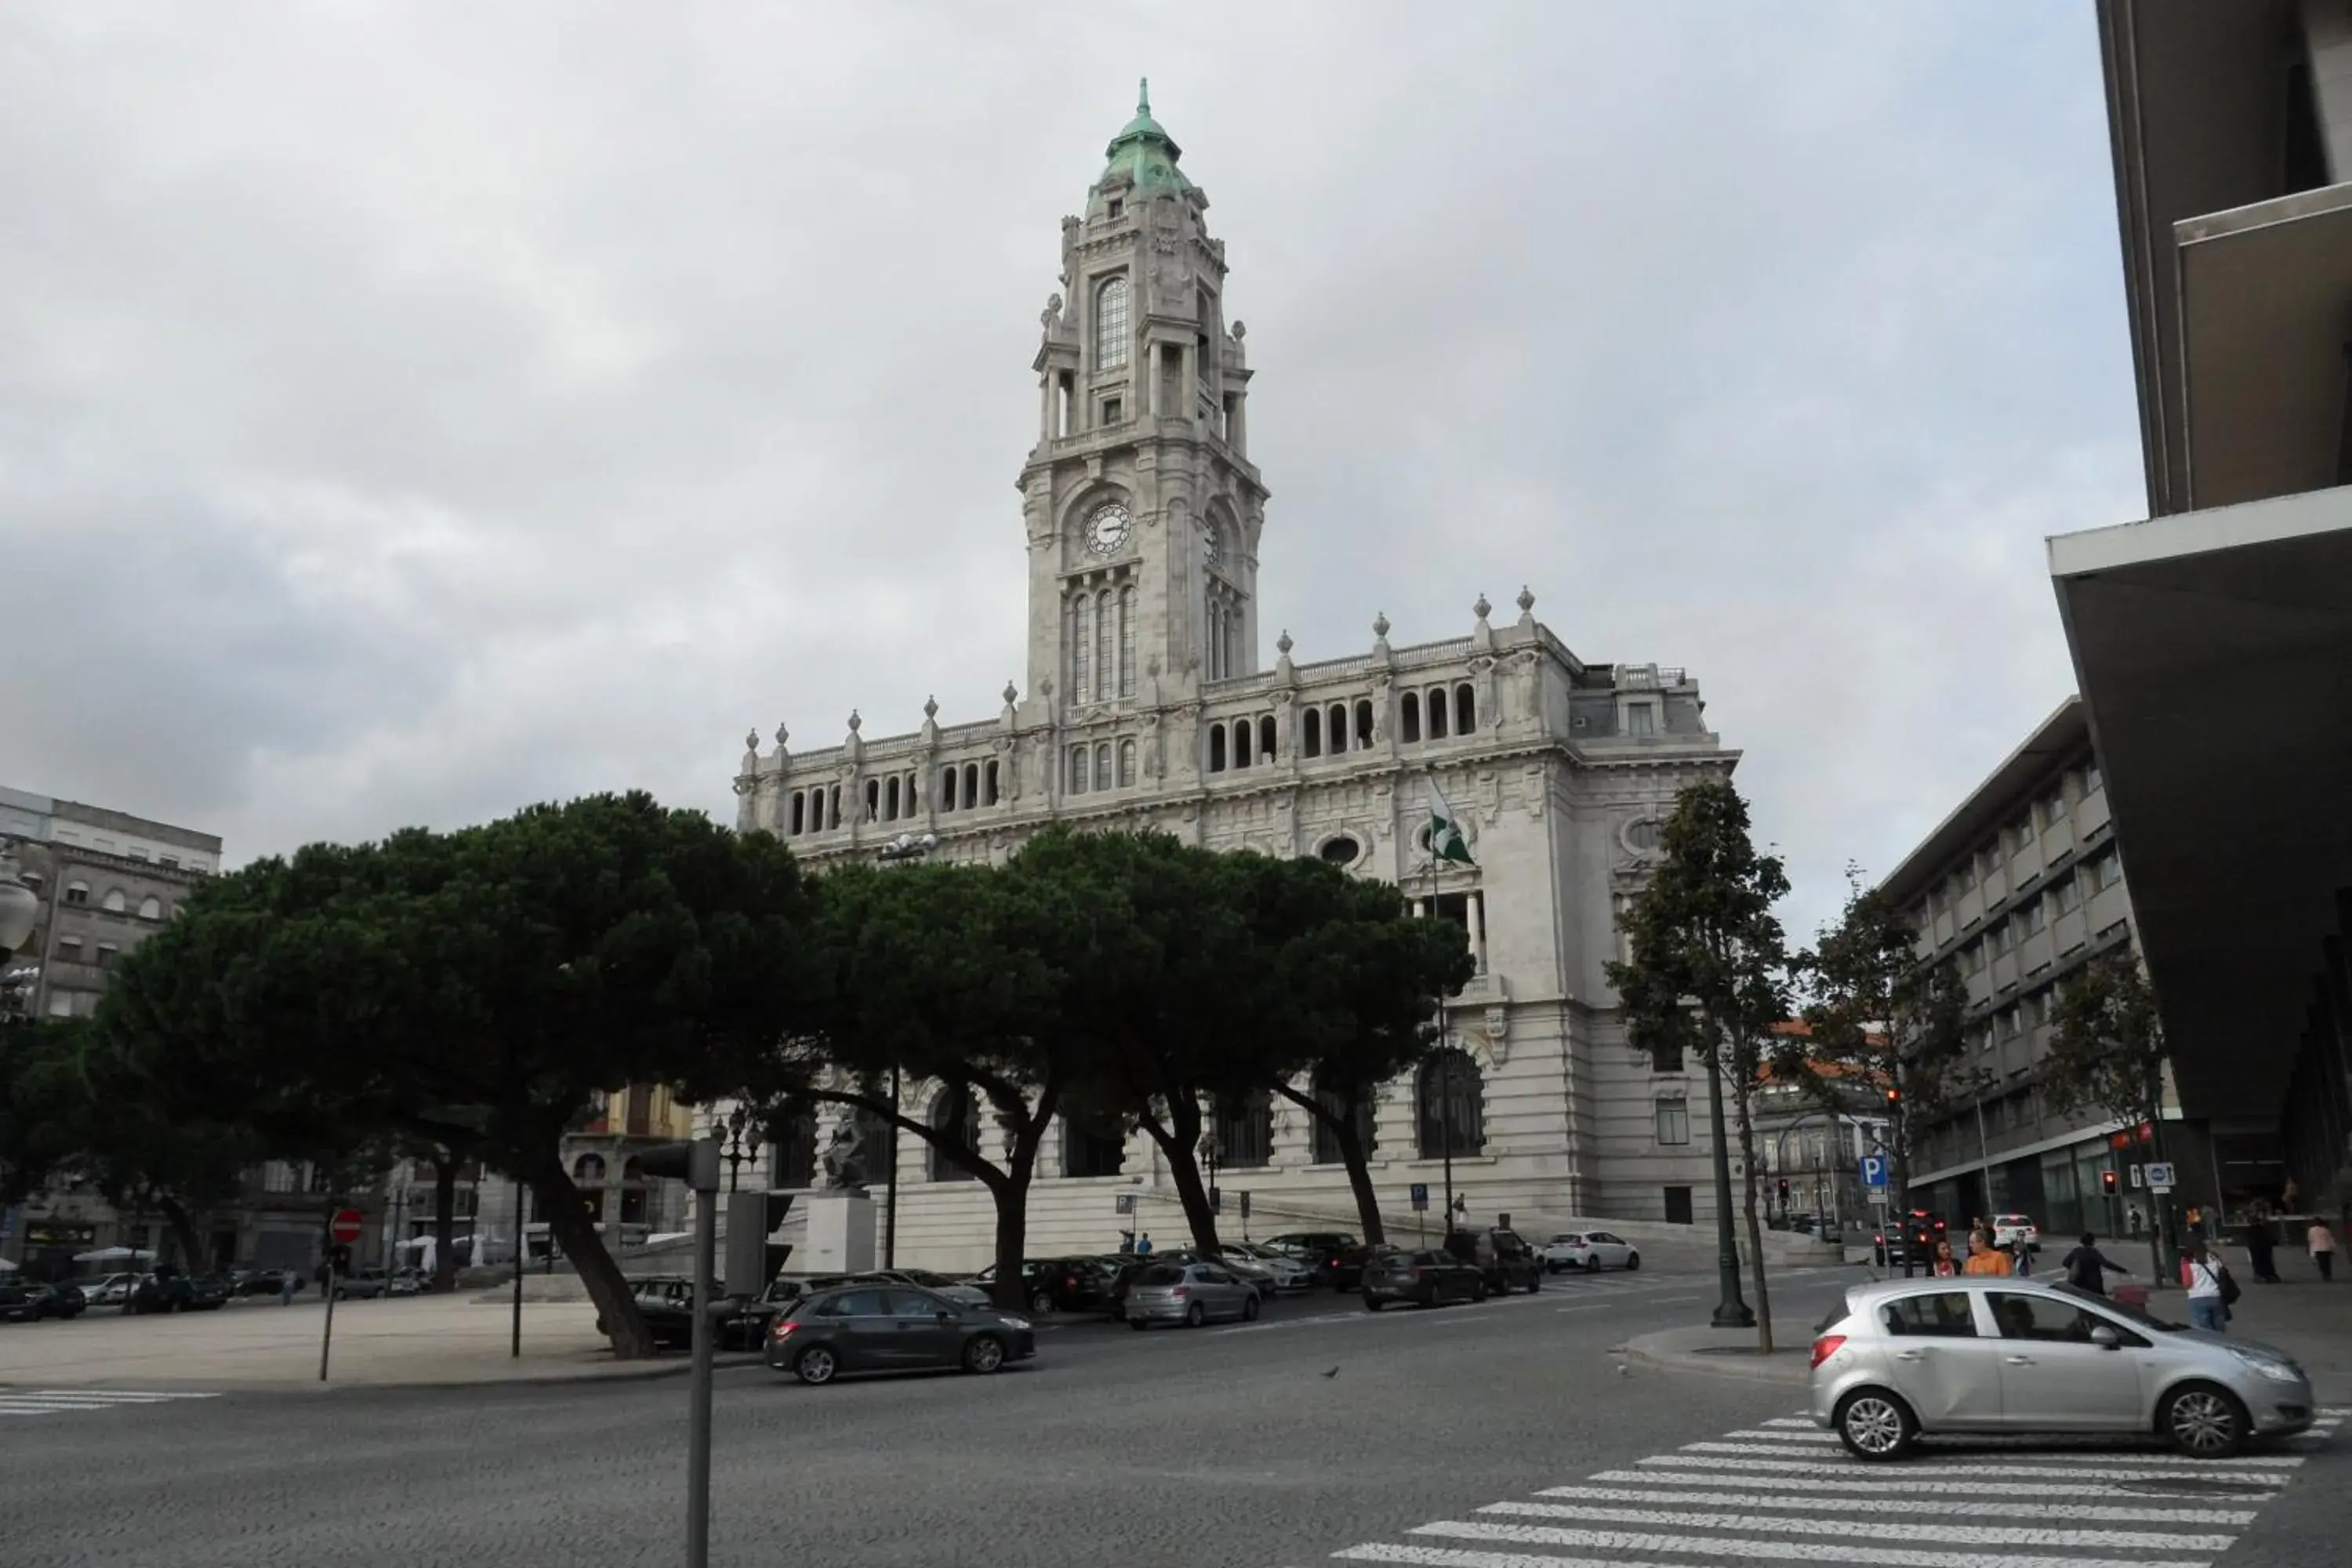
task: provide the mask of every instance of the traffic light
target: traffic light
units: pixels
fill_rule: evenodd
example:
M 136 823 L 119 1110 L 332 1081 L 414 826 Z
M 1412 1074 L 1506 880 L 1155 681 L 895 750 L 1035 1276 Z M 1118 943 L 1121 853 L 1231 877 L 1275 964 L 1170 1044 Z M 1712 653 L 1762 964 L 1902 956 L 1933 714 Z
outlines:
M 2109 1196 L 2117 1194 L 2119 1183 L 2118 1173 L 2111 1168 L 2101 1172 L 2101 1181 L 2103 1192 Z
M 1786 1177 L 1782 1177 L 1778 1180 L 1778 1195 L 1780 1203 L 1784 1207 L 1790 1199 L 1790 1182 Z
M 768 1240 L 783 1223 L 793 1199 L 789 1193 L 737 1192 L 728 1194 L 727 1223 L 727 1249 L 721 1287 L 723 1295 L 748 1299 L 761 1295 L 775 1277 L 793 1248 Z
M 644 1175 L 683 1180 L 696 1193 L 715 1193 L 719 1190 L 720 1157 L 719 1145 L 714 1139 L 704 1138 L 688 1142 L 674 1142 L 655 1145 L 634 1157 Z
M 1890 1086 L 1885 1092 L 1885 1099 L 1887 1105 L 1891 1108 L 1898 1106 L 1900 1102 L 1900 1089 Z

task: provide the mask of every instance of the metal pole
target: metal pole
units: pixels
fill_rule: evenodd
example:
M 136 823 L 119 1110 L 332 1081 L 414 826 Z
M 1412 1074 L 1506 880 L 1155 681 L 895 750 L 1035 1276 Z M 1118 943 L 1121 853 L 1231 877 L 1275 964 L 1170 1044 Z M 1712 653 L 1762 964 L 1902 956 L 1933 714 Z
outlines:
M 331 1249 L 327 1256 L 327 1269 L 325 1286 L 326 1308 L 322 1338 L 319 1378 L 320 1382 L 327 1382 L 336 1289 L 336 1275 L 333 1260 L 333 1254 Z
M 898 1068 L 894 1066 L 891 1076 L 891 1121 L 887 1137 L 888 1160 L 886 1180 L 886 1197 L 883 1268 L 895 1269 L 895 1238 L 898 1188 L 898 1127 L 897 1120 L 900 1112 L 901 1075 Z
M 1754 1328 L 1756 1319 L 1741 1295 L 1739 1261 L 1732 1213 L 1732 1197 L 1719 1055 L 1710 1055 L 1706 1066 L 1714 1136 L 1713 1172 L 1717 1229 L 1719 1302 L 1711 1319 L 1713 1326 L 1723 1328 Z
M 1995 1205 L 1991 1197 L 1990 1173 L 1990 1163 L 1982 1106 L 1981 1089 L 1972 1101 L 1979 1142 L 1979 1169 L 1980 1196 L 1983 1205 L 1982 1212 L 1988 1225 L 1991 1225 Z
M 525 1245 L 525 1188 L 520 1179 L 517 1178 L 514 1187 L 515 1231 L 516 1258 L 514 1263 L 512 1312 L 510 1331 L 510 1358 L 520 1358 L 523 1293 L 523 1276 L 526 1260 Z
M 711 1310 L 715 1300 L 716 1192 L 697 1192 L 694 1311 L 689 1431 L 689 1509 L 688 1525 L 688 1568 L 707 1568 L 709 1558 L 709 1531 L 714 1331 Z
M 1442 1152 L 1444 1163 L 1444 1204 L 1442 1234 L 1449 1242 L 1454 1222 L 1452 1121 L 1454 1083 L 1454 1060 L 1446 1032 L 1446 1014 L 1442 994 L 1438 1005 L 1439 1047 L 1444 1069 L 1441 1087 L 1440 1110 Z

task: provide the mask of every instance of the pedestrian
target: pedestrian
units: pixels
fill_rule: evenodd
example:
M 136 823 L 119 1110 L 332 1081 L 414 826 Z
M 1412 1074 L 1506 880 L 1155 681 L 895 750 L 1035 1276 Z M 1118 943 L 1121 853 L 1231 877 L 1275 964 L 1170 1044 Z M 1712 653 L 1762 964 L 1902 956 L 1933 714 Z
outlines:
M 2249 1222 L 2245 1240 L 2252 1273 L 2258 1282 L 2279 1283 L 2274 1263 L 2275 1237 L 2267 1215 L 2258 1214 Z
M 1958 1274 L 1959 1268 L 1948 1239 L 1939 1239 L 1936 1245 L 1932 1271 L 1936 1277 L 1953 1277 Z
M 1136 1245 L 1135 1233 L 1131 1230 L 1121 1229 L 1120 1239 L 1118 1250 L 1122 1255 L 1134 1255 Z
M 2336 1238 L 2323 1218 L 2315 1216 L 2307 1233 L 2307 1247 L 2323 1282 L 2332 1281 L 2332 1268 L 2336 1247 Z
M 2110 1271 L 2127 1275 L 2132 1271 L 2105 1256 L 2098 1248 L 2095 1233 L 2086 1232 L 2082 1235 L 2079 1246 L 2068 1253 L 2060 1264 L 2069 1284 L 2091 1293 L 2105 1295 L 2104 1272 Z
M 1135 1244 L 1135 1253 L 1140 1257 L 1148 1257 L 1153 1252 L 1153 1245 L 1149 1232 L 1143 1232 Z
M 280 1294 L 281 1306 L 290 1306 L 300 1279 L 295 1270 L 289 1268 L 280 1271 Z
M 2013 1273 L 2009 1257 L 1991 1246 L 1990 1237 L 1981 1230 L 1972 1231 L 1969 1240 L 1970 1254 L 1961 1271 L 1966 1275 L 2008 1277 Z
M 2014 1238 L 2011 1250 L 2013 1272 L 2016 1277 L 2028 1278 L 2032 1276 L 2032 1248 L 2021 1232 Z
M 2138 1205 L 2133 1205 L 2128 1208 L 2127 1227 L 2130 1237 L 2137 1242 L 2142 1236 L 2145 1226 L 2145 1217 Z
M 2191 1237 L 2182 1262 L 2182 1284 L 2186 1287 L 2192 1327 L 2208 1331 L 2224 1333 L 2229 1314 L 2226 1287 L 2230 1279 L 2225 1267 L 2215 1258 L 2201 1237 Z

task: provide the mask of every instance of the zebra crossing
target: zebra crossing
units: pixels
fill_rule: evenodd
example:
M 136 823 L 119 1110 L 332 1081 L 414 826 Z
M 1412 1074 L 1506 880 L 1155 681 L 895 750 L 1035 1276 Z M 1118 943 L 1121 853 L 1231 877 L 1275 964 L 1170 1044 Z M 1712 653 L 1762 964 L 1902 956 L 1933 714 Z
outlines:
M 1806 1415 L 1780 1417 L 1519 1499 L 1487 1503 L 1461 1517 L 1412 1526 L 1406 1541 L 1362 1542 L 1332 1553 L 1333 1561 L 1449 1568 L 1686 1568 L 1674 1560 L 1703 1557 L 1709 1564 L 1832 1563 L 1875 1568 L 2208 1568 L 2301 1473 L 2307 1456 L 2340 1429 L 2348 1410 L 2324 1407 L 2311 1433 L 2278 1447 L 2227 1459 L 2200 1459 L 2109 1442 L 2019 1439 L 1922 1446 L 1915 1461 L 1882 1465 L 1857 1461 Z
M 31 1389 L 0 1385 L 0 1419 L 145 1406 L 179 1401 L 217 1398 L 216 1393 L 79 1389 Z

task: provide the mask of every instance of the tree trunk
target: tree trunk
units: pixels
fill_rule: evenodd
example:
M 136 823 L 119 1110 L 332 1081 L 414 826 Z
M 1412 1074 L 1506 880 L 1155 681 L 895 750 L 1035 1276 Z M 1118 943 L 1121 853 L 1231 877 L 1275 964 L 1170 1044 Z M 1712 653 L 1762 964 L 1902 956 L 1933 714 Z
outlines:
M 1364 1242 L 1374 1247 L 1385 1245 L 1385 1233 L 1375 1188 L 1369 1172 L 1369 1151 L 1364 1147 L 1355 1120 L 1356 1104 L 1352 1101 L 1337 1117 L 1315 1096 L 1301 1093 L 1285 1082 L 1275 1084 L 1275 1090 L 1304 1110 L 1311 1119 L 1329 1128 L 1341 1155 L 1357 1207 Z
M 995 1252 L 996 1276 L 992 1294 L 997 1305 L 1007 1311 L 1026 1312 L 1030 1308 L 1022 1269 L 1025 1256 L 1026 1198 L 1034 1174 L 1035 1155 L 1046 1123 L 1044 1120 L 1026 1119 L 1016 1130 L 1005 1173 L 984 1176 L 996 1205 Z
M 618 1360 L 641 1360 L 654 1354 L 654 1342 L 620 1268 L 609 1253 L 582 1204 L 582 1194 L 558 1159 L 550 1155 L 528 1179 L 549 1225 L 552 1242 L 560 1244 L 595 1307 Z M 697 1194 L 695 1202 L 715 1201 L 709 1195 Z M 519 1234 L 517 1268 L 523 1267 Z
M 1205 1254 L 1214 1254 L 1219 1247 L 1215 1215 L 1211 1208 L 1195 1152 L 1201 1134 L 1202 1117 L 1196 1101 L 1188 1095 L 1169 1096 L 1166 1122 L 1147 1115 L 1138 1121 L 1169 1160 L 1171 1177 L 1175 1185 L 1195 1247 Z
M 203 1272 L 199 1241 L 192 1216 L 179 1201 L 168 1194 L 157 1194 L 155 1201 L 168 1226 L 180 1256 L 180 1267 L 187 1273 Z
M 1762 1230 L 1759 1217 L 1759 1176 L 1756 1159 L 1752 1107 L 1752 1087 L 1734 1086 L 1737 1117 L 1745 1174 L 1744 1199 L 1746 1226 L 1749 1240 L 1759 1352 L 1769 1355 L 1773 1348 L 1773 1333 Z
M 454 1289 L 457 1268 L 455 1246 L 457 1158 L 445 1149 L 434 1162 L 436 1183 L 434 1201 L 434 1232 L 436 1239 L 436 1260 L 432 1288 L 436 1293 Z

